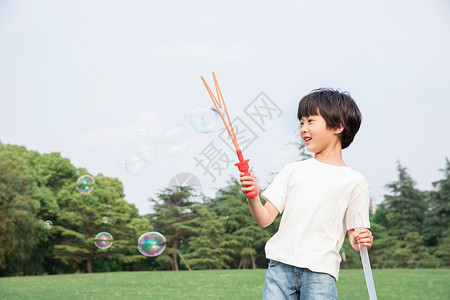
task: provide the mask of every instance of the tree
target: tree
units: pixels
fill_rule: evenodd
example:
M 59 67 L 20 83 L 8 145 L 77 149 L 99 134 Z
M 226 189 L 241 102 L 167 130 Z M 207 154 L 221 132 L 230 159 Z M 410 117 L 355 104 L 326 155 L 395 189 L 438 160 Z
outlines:
M 429 192 L 429 206 L 424 224 L 424 235 L 427 246 L 437 246 L 439 240 L 448 237 L 444 234 L 450 226 L 450 161 L 446 158 L 446 168 L 441 170 L 444 175 L 444 179 L 434 182 L 433 183 L 434 191 Z
M 172 189 L 167 188 L 163 190 L 157 195 L 157 199 L 149 199 L 154 204 L 153 209 L 155 213 L 149 215 L 150 224 L 158 231 L 165 236 L 167 243 L 166 249 L 164 253 L 159 255 L 157 259 L 164 262 L 170 266 L 172 270 L 179 271 L 178 256 L 183 261 L 184 259 L 179 248 L 181 241 L 186 241 L 195 234 L 195 229 L 193 223 L 194 215 L 192 211 L 192 206 L 194 203 L 190 201 L 191 191 L 191 187 L 179 186 Z M 186 265 L 189 270 L 189 265 Z
M 398 180 L 385 185 L 390 191 L 392 195 L 385 195 L 384 203 L 385 203 L 387 212 L 386 216 L 387 222 L 387 228 L 391 233 L 399 239 L 403 239 L 408 232 L 421 232 L 421 227 L 425 217 L 425 213 L 427 206 L 422 192 L 414 188 L 415 182 L 406 171 L 406 167 L 404 167 L 398 162 L 397 168 L 398 172 Z
M 224 224 L 226 217 L 222 216 L 220 217 L 209 211 L 206 205 L 200 204 L 195 207 L 195 210 L 198 211 L 198 217 L 194 220 L 193 224 L 196 228 L 197 236 L 192 236 L 189 241 L 189 245 L 190 253 L 186 254 L 187 263 L 196 269 L 229 269 L 229 263 L 232 259 L 230 250 L 237 246 L 238 242 L 230 238 L 229 234 L 226 234 Z
M 393 251 L 392 255 L 396 260 L 399 267 L 404 267 L 413 268 L 437 266 L 437 260 L 433 256 L 428 253 L 426 248 L 423 244 L 423 240 L 418 232 L 410 232 L 405 235 L 403 240 L 400 245 L 400 247 Z
M 258 257 L 265 257 L 264 250 L 265 242 L 271 237 L 272 229 L 267 228 L 263 229 L 257 225 L 249 210 L 245 195 L 242 193 L 240 183 L 232 177 L 226 188 L 219 190 L 218 196 L 211 200 L 208 208 L 219 216 L 226 216 L 226 220 L 225 227 L 228 238 L 238 242 L 239 246 L 234 248 L 234 255 L 236 259 L 234 267 L 239 268 L 249 268 L 247 267 L 257 268 L 256 262 Z
M 36 249 L 37 243 L 35 236 L 40 224 L 35 216 L 40 206 L 39 201 L 32 196 L 37 189 L 36 175 L 33 169 L 28 166 L 26 160 L 19 154 L 24 152 L 26 148 L 1 144 L 0 147 L 0 275 L 15 275 L 34 274 L 37 272 L 35 264 L 28 264 L 33 253 Z
M 86 263 L 86 271 L 89 273 L 93 272 L 93 260 L 98 259 L 104 259 L 121 263 L 130 263 L 143 258 L 136 251 L 137 243 L 136 233 L 132 221 L 138 217 L 137 210 L 134 206 L 124 201 L 123 188 L 121 183 L 116 179 L 105 177 L 100 174 L 95 177 L 96 183 L 93 193 L 87 194 L 81 194 L 76 191 L 76 184 L 73 182 L 63 187 L 58 194 L 58 203 L 61 209 L 53 229 L 58 235 L 59 242 L 54 248 L 53 253 L 54 257 L 66 265 L 72 264 L 72 272 L 76 272 L 81 263 Z M 113 245 L 105 250 L 95 247 L 95 235 L 100 232 L 108 232 L 114 237 Z M 105 224 L 103 220 L 104 215 L 111 220 Z
M 383 202 L 379 204 L 374 215 L 373 214 L 373 218 L 372 222 L 380 225 L 386 228 L 387 227 L 389 226 L 389 223 L 387 219 L 387 215 L 389 212 L 389 211 L 386 206 L 386 204 L 387 203 Z
M 40 201 L 40 208 L 37 213 L 37 217 L 41 222 L 48 220 L 55 221 L 59 212 L 59 207 L 57 203 L 57 194 L 62 187 L 77 180 L 76 169 L 71 163 L 69 159 L 63 157 L 58 153 L 41 154 L 35 151 L 27 151 L 23 154 L 27 161 L 29 166 L 35 171 L 38 188 L 33 192 L 33 196 Z M 63 266 L 54 261 L 52 254 L 54 245 L 57 243 L 56 236 L 52 230 L 39 230 L 37 233 L 37 250 L 34 254 L 35 258 L 33 261 L 41 261 L 46 270 L 50 274 L 61 271 Z
M 450 266 L 450 227 L 444 232 L 442 237 L 438 239 L 438 244 L 436 248 L 435 255 L 439 258 L 442 265 L 447 267 Z

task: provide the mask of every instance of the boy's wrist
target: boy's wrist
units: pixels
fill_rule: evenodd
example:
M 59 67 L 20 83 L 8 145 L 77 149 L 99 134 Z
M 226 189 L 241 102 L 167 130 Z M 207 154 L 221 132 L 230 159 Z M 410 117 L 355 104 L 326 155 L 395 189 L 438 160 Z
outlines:
M 247 202 L 251 203 L 250 202 L 260 201 L 259 195 L 258 195 L 254 198 L 250 198 L 246 196 L 246 198 Z

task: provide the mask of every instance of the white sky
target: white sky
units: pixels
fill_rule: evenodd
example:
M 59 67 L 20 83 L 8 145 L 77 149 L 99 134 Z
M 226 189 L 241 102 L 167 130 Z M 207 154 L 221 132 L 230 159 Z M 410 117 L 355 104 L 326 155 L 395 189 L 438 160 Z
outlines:
M 263 91 L 283 112 L 268 121 L 264 131 L 251 125 L 258 137 L 244 152 L 262 185 L 266 186 L 285 163 L 296 160 L 296 149 L 287 143 L 296 141 L 298 100 L 317 87 L 331 87 L 349 91 L 363 112 L 363 124 L 354 142 L 344 153 L 346 163 L 366 176 L 371 186 L 371 194 L 380 202 L 387 191 L 383 186 L 397 178 L 396 161 L 407 167 L 420 190 L 431 189 L 431 182 L 441 179 L 446 156 L 450 158 L 450 6 L 447 1 L 286 1 L 165 1 L 4 1 L 0 2 L 0 140 L 6 144 L 16 144 L 41 153 L 59 152 L 77 167 L 85 167 L 90 173 L 119 178 L 123 182 L 127 201 L 136 204 L 141 214 L 152 211 L 147 197 L 154 197 L 178 173 L 191 173 L 198 177 L 206 194 L 211 197 L 217 189 L 225 186 L 230 174 L 237 176 L 237 169 L 232 165 L 213 182 L 194 161 L 211 141 L 234 161 L 238 159 L 215 134 L 199 134 L 186 123 L 183 116 L 191 107 L 212 104 L 200 79 L 202 74 L 212 86 L 211 71 L 215 71 L 231 115 L 252 123 L 242 111 Z M 177 124 L 187 125 L 188 149 L 181 156 L 171 157 L 162 154 L 141 174 L 131 175 L 119 164 L 132 153 L 137 129 L 146 128 L 150 137 L 160 146 L 164 129 Z

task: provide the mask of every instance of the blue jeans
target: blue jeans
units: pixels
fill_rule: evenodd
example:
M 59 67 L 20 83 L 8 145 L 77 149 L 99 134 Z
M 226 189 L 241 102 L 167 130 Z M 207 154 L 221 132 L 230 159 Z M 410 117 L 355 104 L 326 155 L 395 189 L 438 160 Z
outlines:
M 263 299 L 268 300 L 294 299 L 307 300 L 317 300 L 321 299 L 326 300 L 333 300 L 338 299 L 336 284 L 336 279 L 330 274 L 313 272 L 306 268 L 300 268 L 285 264 L 274 260 L 270 260 L 266 276 L 263 294 Z

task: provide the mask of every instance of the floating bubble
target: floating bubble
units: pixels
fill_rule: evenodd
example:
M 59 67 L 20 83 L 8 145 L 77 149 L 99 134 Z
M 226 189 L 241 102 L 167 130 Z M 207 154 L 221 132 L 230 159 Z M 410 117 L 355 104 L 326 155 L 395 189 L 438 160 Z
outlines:
M 77 185 L 76 190 L 77 188 L 77 191 L 83 194 L 87 194 L 91 193 L 94 189 L 95 185 L 95 181 L 93 177 L 89 175 L 83 175 L 78 179 L 76 183 Z
M 215 108 L 209 108 L 211 109 L 206 110 L 203 115 L 203 121 L 206 128 L 211 132 L 216 132 L 225 129 L 225 127 L 218 112 Z M 226 118 L 225 114 L 223 118 Z
M 147 165 L 146 161 L 141 160 L 139 156 L 137 154 L 133 153 L 128 157 L 128 158 L 126 162 L 125 163 L 125 168 L 128 173 L 132 175 L 136 175 L 140 174 L 146 169 Z
M 164 236 L 160 233 L 158 232 L 148 232 L 141 235 L 138 240 L 138 249 L 141 254 L 148 257 L 154 257 L 159 255 L 165 250 L 166 246 L 166 240 Z
M 191 125 L 193 129 L 201 133 L 207 133 L 208 131 L 203 122 L 203 116 L 204 112 L 208 109 L 206 106 L 198 106 L 196 107 L 190 108 L 184 115 L 184 117 L 185 121 Z
M 141 138 L 140 138 L 134 143 L 133 150 L 136 156 L 137 156 L 142 160 L 148 163 L 150 163 L 154 162 L 157 158 L 158 153 L 157 148 L 155 144 L 151 139 L 145 137 Z
M 98 248 L 103 249 L 108 249 L 113 243 L 113 239 L 112 235 L 107 232 L 99 232 L 95 237 L 95 243 Z
M 216 132 L 224 129 L 225 128 L 219 114 L 216 109 L 204 106 L 199 106 L 191 108 L 184 115 L 186 122 L 190 124 L 195 131 L 202 133 L 207 133 Z
M 52 221 L 48 220 L 44 221 L 44 228 L 48 230 L 52 228 L 53 224 Z
M 106 216 L 105 215 L 102 219 L 102 222 L 106 224 L 107 223 L 109 222 L 109 218 Z
M 178 156 L 184 153 L 188 147 L 189 144 L 187 135 L 188 133 L 186 127 L 180 124 L 178 124 L 167 128 L 163 131 L 161 145 L 161 149 L 166 155 L 171 156 Z

